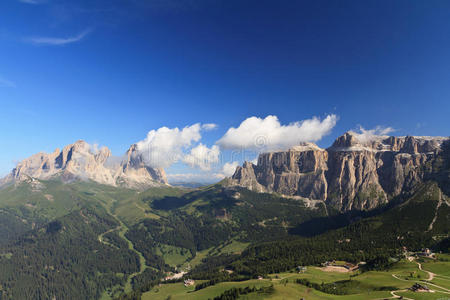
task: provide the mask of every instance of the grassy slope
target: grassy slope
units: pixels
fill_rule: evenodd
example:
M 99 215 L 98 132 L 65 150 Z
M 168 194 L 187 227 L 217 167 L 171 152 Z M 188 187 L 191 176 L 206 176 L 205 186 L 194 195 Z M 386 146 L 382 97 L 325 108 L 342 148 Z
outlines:
M 153 188 L 126 198 L 116 203 L 113 210 L 116 215 L 128 226 L 131 226 L 146 218 L 160 219 L 160 215 L 166 215 L 166 213 L 154 211 L 149 205 L 154 199 L 159 199 L 170 196 L 177 197 L 182 195 L 188 191 L 184 188 L 172 187 L 156 187 L 158 188 Z
M 286 272 L 287 273 L 272 274 L 270 279 L 256 280 L 250 280 L 242 282 L 224 282 L 204 289 L 199 291 L 194 291 L 193 287 L 186 288 L 182 283 L 164 284 L 144 294 L 142 299 L 166 299 L 170 295 L 172 300 L 181 299 L 208 299 L 220 295 L 223 291 L 235 287 L 257 286 L 255 287 L 274 285 L 275 291 L 272 295 L 255 294 L 242 296 L 241 299 L 299 299 L 303 297 L 307 299 L 367 299 L 388 298 L 392 297 L 389 290 L 403 290 L 413 286 L 411 285 L 419 279 L 415 278 L 408 280 L 402 279 L 408 277 L 410 273 L 420 274 L 422 278 L 427 278 L 426 273 L 419 270 L 417 264 L 413 262 L 401 261 L 388 271 L 374 271 L 362 273 L 349 273 L 325 272 L 316 267 L 310 266 L 306 272 L 301 274 Z M 326 294 L 295 283 L 294 280 L 298 278 L 306 278 L 313 282 L 319 283 L 323 282 L 328 283 L 349 279 L 351 274 L 354 284 L 354 288 L 351 295 L 342 295 L 344 296 Z M 437 292 L 433 293 L 396 292 L 397 295 L 407 296 L 413 299 L 436 299 L 450 296 L 440 291 L 444 291 L 436 287 Z M 439 269 L 445 271 L 450 269 L 450 262 L 439 262 Z M 450 281 L 447 282 L 436 280 L 431 281 L 445 288 L 450 289 Z M 388 291 L 373 291 L 377 288 L 390 287 Z M 399 277 L 400 279 L 393 278 L 393 274 Z
M 112 205 L 114 201 L 122 200 L 132 196 L 137 193 L 131 190 L 111 187 L 109 186 L 96 184 L 91 182 L 79 182 L 71 184 L 62 184 L 58 181 L 39 181 L 39 188 L 34 188 L 27 183 L 21 183 L 16 186 L 12 185 L 4 189 L 0 189 L 0 208 L 9 208 L 29 217 L 44 220 L 51 220 L 66 215 L 72 211 L 81 207 L 87 202 L 107 207 Z
M 103 185 L 92 182 L 78 182 L 67 184 L 63 184 L 59 181 L 45 181 L 37 180 L 37 189 L 28 183 L 24 182 L 17 185 L 11 185 L 0 190 L 0 209 L 5 208 L 13 209 L 19 212 L 25 207 L 30 212 L 30 216 L 41 218 L 47 220 L 51 220 L 65 215 L 82 205 L 84 201 L 101 204 L 102 206 L 111 208 L 122 220 L 128 224 L 132 224 L 145 218 L 158 218 L 158 216 L 153 214 L 150 207 L 142 200 L 146 199 L 161 198 L 168 196 L 179 196 L 185 193 L 185 189 L 172 187 L 152 188 L 141 193 L 134 190 Z
M 273 294 L 258 294 L 258 293 L 240 296 L 240 299 L 299 299 L 303 297 L 314 300 L 315 299 L 365 299 L 358 295 L 343 295 L 345 296 L 329 295 L 291 282 L 286 284 L 274 281 L 266 280 L 247 280 L 249 281 L 237 282 L 223 282 L 196 292 L 194 292 L 192 287 L 187 288 L 181 283 L 163 285 L 160 287 L 156 287 L 151 291 L 144 294 L 142 299 L 147 300 L 160 300 L 158 299 L 164 300 L 171 296 L 171 299 L 175 300 L 180 299 L 191 300 L 196 300 L 209 299 L 219 295 L 226 290 L 237 287 L 244 287 L 248 286 L 253 287 L 253 286 L 257 287 L 274 285 L 275 291 Z M 370 292 L 371 299 L 376 298 L 389 297 L 389 292 Z
M 33 189 L 28 185 L 11 186 L 0 191 L 0 209 L 8 209 L 17 214 L 17 218 L 23 218 L 23 220 L 48 220 L 65 215 L 89 202 L 114 215 L 122 221 L 120 232 L 123 238 L 127 228 L 146 218 L 152 218 L 157 219 L 169 215 L 171 211 L 163 210 L 158 210 L 151 207 L 152 201 L 169 197 L 180 197 L 188 193 L 193 201 L 179 208 L 187 213 L 195 215 L 202 213 L 197 208 L 208 203 L 209 192 L 214 193 L 214 187 L 205 188 L 199 191 L 193 192 L 187 189 L 166 187 L 151 189 L 141 193 L 127 189 L 110 187 L 87 182 L 68 184 L 62 184 L 52 181 L 45 181 L 39 189 Z M 190 260 L 191 266 L 200 263 L 203 257 L 225 253 L 240 253 L 248 244 L 232 239 L 225 243 L 197 253 L 196 257 L 192 258 L 184 252 L 182 248 L 165 245 L 161 245 L 159 251 L 167 262 L 173 266 L 182 264 Z M 278 299 L 275 297 L 287 297 L 291 294 L 295 294 L 295 297 L 308 296 L 308 299 L 337 299 L 336 296 L 330 297 L 319 292 L 309 290 L 297 284 L 287 284 L 286 286 L 276 283 L 275 285 L 276 293 L 269 299 Z M 378 272 L 369 272 L 358 276 L 363 287 L 373 286 L 372 281 L 385 286 L 391 284 L 393 279 L 390 273 Z M 340 279 L 348 279 L 348 275 L 320 274 L 311 267 L 310 281 L 331 282 Z M 222 291 L 237 283 L 221 283 L 216 286 L 188 295 L 182 297 L 189 297 L 195 294 L 202 299 L 204 293 L 210 294 Z M 424 265 L 424 269 L 429 270 L 449 277 L 447 263 L 429 263 Z M 399 209 L 398 212 L 392 213 L 390 220 L 398 220 L 398 216 L 404 213 L 404 209 Z M 397 282 L 395 286 L 399 288 L 410 286 L 409 282 Z M 436 277 L 435 281 L 441 285 L 447 283 L 445 278 Z M 385 228 L 400 224 L 383 224 Z M 427 226 L 431 220 L 426 220 L 421 226 Z M 385 292 L 381 292 L 379 297 L 385 297 Z M 400 274 L 409 270 L 407 266 L 406 271 L 398 270 Z M 434 191 L 428 195 L 434 197 Z M 131 289 L 128 282 L 127 290 Z M 166 285 L 160 288 L 161 292 Z M 424 273 L 422 278 L 427 278 Z M 170 291 L 175 296 L 174 292 Z
M 160 244 L 157 248 L 156 253 L 164 258 L 165 262 L 171 266 L 175 267 L 183 264 L 187 261 L 192 258 L 192 256 L 188 249 L 173 246 L 164 244 Z
M 434 260 L 430 259 L 426 259 L 424 263 L 422 263 L 423 268 L 434 273 L 440 274 L 441 276 L 448 277 L 450 280 L 450 266 L 449 268 L 450 255 L 448 254 L 440 254 L 438 257 L 448 261 Z

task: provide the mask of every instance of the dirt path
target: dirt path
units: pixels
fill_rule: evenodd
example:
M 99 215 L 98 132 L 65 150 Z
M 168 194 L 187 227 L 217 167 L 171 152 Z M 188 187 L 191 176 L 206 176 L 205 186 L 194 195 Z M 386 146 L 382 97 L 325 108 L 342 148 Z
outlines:
M 404 281 L 408 281 L 409 280 L 402 279 L 398 277 L 396 276 L 398 275 L 392 274 L 391 273 L 392 277 L 393 277 L 398 280 Z
M 401 298 L 405 300 L 416 300 L 412 298 L 408 298 L 404 296 L 400 296 L 395 293 L 402 292 L 407 292 L 407 290 L 405 289 L 402 290 L 395 290 L 388 292 L 393 296 L 389 298 L 382 297 L 384 298 L 377 298 L 372 300 L 376 300 L 391 299 L 399 299 Z
M 423 270 L 422 267 L 421 263 L 417 262 L 416 263 L 418 264 L 419 270 L 420 270 L 427 273 L 429 277 L 425 280 L 432 281 L 434 277 L 436 274 L 433 273 L 429 271 Z
M 450 290 L 446 288 L 440 286 L 429 282 L 425 283 L 428 285 L 430 285 L 436 287 L 445 291 L 439 291 L 435 290 L 438 292 L 447 293 L 445 294 L 450 294 Z
M 420 270 L 427 273 L 428 275 L 428 279 L 427 277 L 426 282 L 422 281 L 411 281 L 400 278 L 395 274 L 391 274 L 395 279 L 403 281 L 414 282 L 421 284 L 425 284 L 439 289 L 441 290 L 435 290 L 433 291 L 443 293 L 447 294 L 450 294 L 450 289 L 448 289 L 430 282 L 430 281 L 434 279 L 435 276 L 439 276 L 439 275 L 429 271 L 423 269 L 421 263 L 417 262 L 416 263 L 418 266 L 419 270 Z M 393 291 L 393 293 L 401 291 L 399 290 L 395 291 Z M 405 298 L 403 299 L 408 299 L 406 298 Z
M 408 290 L 394 290 L 396 291 L 392 291 L 390 292 L 393 297 L 391 298 L 397 299 L 403 297 L 402 299 L 407 300 L 414 300 L 413 298 L 409 298 L 402 296 L 397 295 L 394 293 L 399 292 L 405 292 Z

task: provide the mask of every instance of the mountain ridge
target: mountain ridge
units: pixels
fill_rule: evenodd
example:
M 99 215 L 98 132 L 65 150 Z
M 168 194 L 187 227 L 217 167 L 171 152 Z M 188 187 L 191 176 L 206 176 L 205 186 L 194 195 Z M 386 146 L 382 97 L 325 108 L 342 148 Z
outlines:
M 64 182 L 69 182 L 75 180 L 91 180 L 98 183 L 114 186 L 119 186 L 137 189 L 143 189 L 155 186 L 167 185 L 167 181 L 165 173 L 163 169 L 152 168 L 145 165 L 142 155 L 139 153 L 136 145 L 131 145 L 124 157 L 120 158 L 113 157 L 111 152 L 106 146 L 99 149 L 95 148 L 83 140 L 79 140 L 74 143 L 66 146 L 61 150 L 58 147 L 54 152 L 50 153 L 39 152 L 19 162 L 16 166 L 7 176 L 0 180 L 0 186 L 10 183 L 19 182 L 33 178 L 49 180 L 47 179 L 59 178 Z
M 245 187 L 258 192 L 275 192 L 290 196 L 298 196 L 323 201 L 343 211 L 355 209 L 372 209 L 387 202 L 403 193 L 409 193 L 429 174 L 433 172 L 432 165 L 442 151 L 441 146 L 450 140 L 445 137 L 422 137 L 366 136 L 352 132 L 348 132 L 336 139 L 330 148 L 323 149 L 312 143 L 306 143 L 284 151 L 268 152 L 260 154 L 256 165 L 250 162 L 245 162 L 242 166 L 238 166 L 235 172 L 227 184 Z

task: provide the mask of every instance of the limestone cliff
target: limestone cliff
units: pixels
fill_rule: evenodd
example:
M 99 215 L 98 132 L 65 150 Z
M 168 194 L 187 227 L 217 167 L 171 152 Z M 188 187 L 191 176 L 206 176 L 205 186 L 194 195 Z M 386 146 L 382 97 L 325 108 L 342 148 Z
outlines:
M 291 196 L 299 196 L 316 200 L 322 200 L 342 210 L 359 209 L 371 209 L 403 193 L 411 192 L 417 184 L 423 181 L 424 177 L 430 171 L 425 168 L 427 162 L 432 162 L 439 154 L 441 150 L 441 144 L 448 138 L 434 137 L 399 137 L 373 136 L 368 138 L 354 133 L 348 132 L 336 140 L 330 148 L 322 149 L 311 143 L 304 144 L 285 151 L 263 153 L 259 155 L 257 165 L 246 162 L 242 167 L 238 167 L 231 179 L 231 184 L 245 187 L 260 192 L 275 192 Z
M 80 140 L 61 149 L 57 149 L 51 154 L 40 152 L 18 163 L 8 176 L 1 181 L 5 183 L 25 180 L 29 178 L 48 179 L 59 178 L 66 182 L 74 180 L 91 180 L 103 184 L 133 188 L 142 188 L 160 185 L 167 184 L 164 170 L 151 168 L 144 165 L 141 158 L 136 149 L 136 145 L 132 145 L 124 158 L 113 158 L 109 149 L 105 147 L 99 149 L 93 149 L 93 147 L 84 141 Z

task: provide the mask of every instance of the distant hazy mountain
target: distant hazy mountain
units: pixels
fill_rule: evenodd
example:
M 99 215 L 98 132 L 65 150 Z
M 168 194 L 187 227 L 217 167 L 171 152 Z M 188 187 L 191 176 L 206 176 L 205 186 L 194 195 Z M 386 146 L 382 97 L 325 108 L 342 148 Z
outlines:
M 196 188 L 209 185 L 214 183 L 196 182 L 170 182 L 170 185 L 175 186 L 191 188 Z

